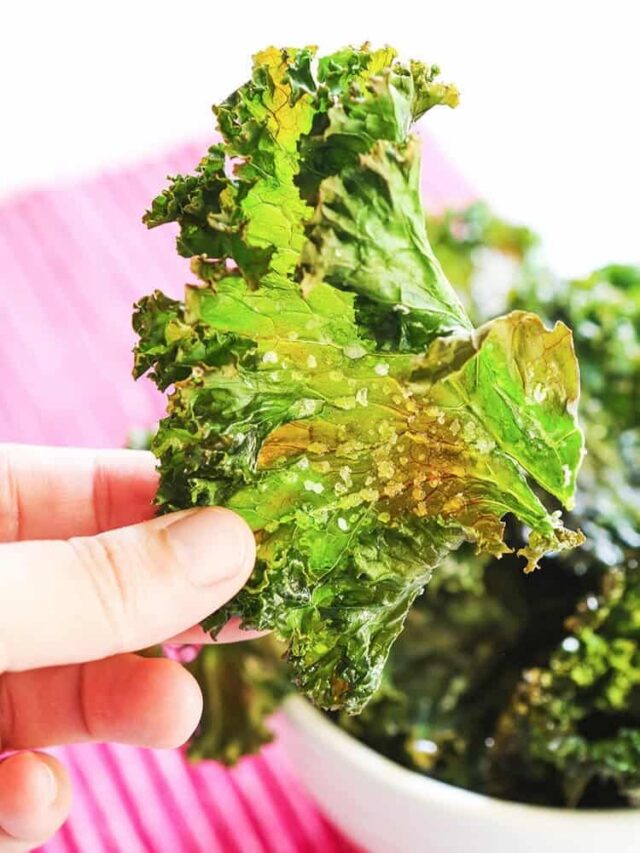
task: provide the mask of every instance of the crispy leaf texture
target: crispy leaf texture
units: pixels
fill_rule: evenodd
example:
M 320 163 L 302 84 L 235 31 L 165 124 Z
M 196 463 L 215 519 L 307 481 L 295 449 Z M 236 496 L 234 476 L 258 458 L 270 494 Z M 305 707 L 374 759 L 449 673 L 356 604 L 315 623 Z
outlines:
M 545 491 L 558 506 L 571 507 L 584 440 L 575 420 L 580 383 L 570 330 L 560 322 L 548 330 L 536 316 L 519 310 L 474 329 L 429 244 L 419 190 L 419 145 L 410 132 L 413 121 L 436 104 L 456 105 L 456 89 L 438 82 L 436 67 L 398 61 L 390 48 L 374 51 L 365 46 L 316 59 L 313 49 L 269 49 L 255 56 L 252 79 L 214 109 L 224 141 L 211 147 L 191 177 L 176 176 L 144 217 L 148 226 L 179 222 L 178 252 L 189 258 L 200 283 L 187 286 L 183 303 L 156 292 L 137 303 L 133 324 L 140 338 L 135 355 L 135 375 L 148 373 L 162 390 L 170 389 L 168 412 L 152 441 L 162 477 L 157 499 L 162 511 L 221 503 L 240 513 L 257 533 L 258 561 L 250 582 L 228 605 L 203 623 L 214 633 L 234 614 L 249 628 L 272 629 L 285 644 L 295 681 L 319 706 L 359 712 L 379 684 L 385 660 L 412 603 L 443 558 L 465 541 L 496 557 L 511 550 L 504 538 L 504 518 L 511 513 L 532 531 L 521 553 L 530 572 L 544 553 L 579 545 L 582 534 L 564 529 L 558 510 L 549 511 L 541 500 Z

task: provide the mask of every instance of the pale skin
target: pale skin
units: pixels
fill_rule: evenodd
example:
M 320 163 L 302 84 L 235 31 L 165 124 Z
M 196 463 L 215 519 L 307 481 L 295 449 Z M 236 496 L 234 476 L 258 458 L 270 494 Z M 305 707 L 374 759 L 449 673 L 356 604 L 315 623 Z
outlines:
M 68 814 L 72 794 L 65 768 L 54 758 L 36 750 L 50 745 L 89 741 L 110 741 L 150 747 L 176 747 L 190 737 L 201 715 L 202 699 L 197 683 L 176 661 L 141 656 L 133 652 L 166 641 L 205 642 L 201 629 L 191 627 L 229 600 L 247 580 L 255 559 L 254 536 L 241 518 L 226 510 L 208 507 L 154 518 L 152 499 L 158 484 L 152 455 L 145 452 L 76 450 L 0 445 L 0 751 L 13 753 L 0 759 L 0 853 L 20 853 L 38 846 L 55 833 Z M 225 642 L 248 636 L 231 623 L 222 632 Z

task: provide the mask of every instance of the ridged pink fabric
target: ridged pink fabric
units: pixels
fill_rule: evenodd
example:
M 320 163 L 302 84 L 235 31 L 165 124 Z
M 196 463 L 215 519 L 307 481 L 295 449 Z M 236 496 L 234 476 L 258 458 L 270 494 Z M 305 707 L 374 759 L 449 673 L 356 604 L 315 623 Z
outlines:
M 153 425 L 163 410 L 162 400 L 147 380 L 134 383 L 131 377 L 131 310 L 134 299 L 157 288 L 177 297 L 190 276 L 187 263 L 176 256 L 171 226 L 148 232 L 140 222 L 141 213 L 164 184 L 166 175 L 194 168 L 204 145 L 193 143 L 133 169 L 115 171 L 75 186 L 24 193 L 0 205 L 0 441 L 77 446 L 122 447 L 131 428 Z M 85 745 L 55 750 L 73 776 L 75 796 L 71 818 L 46 849 L 47 853 L 268 853 L 326 853 L 357 850 L 327 822 L 297 782 L 276 742 L 230 771 L 210 761 L 191 766 L 180 751 L 151 751 L 111 745 Z M 424 155 L 425 192 L 432 208 L 470 200 L 469 188 L 427 140 Z

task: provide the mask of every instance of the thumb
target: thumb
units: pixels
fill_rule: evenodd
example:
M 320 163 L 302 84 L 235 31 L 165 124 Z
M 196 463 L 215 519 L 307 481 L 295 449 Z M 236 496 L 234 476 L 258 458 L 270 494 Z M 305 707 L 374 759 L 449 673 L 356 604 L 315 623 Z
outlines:
M 195 624 L 227 602 L 248 579 L 255 557 L 254 535 L 244 521 L 234 513 L 221 508 L 202 508 L 161 516 L 150 521 L 94 536 L 64 540 L 0 544 L 0 670 L 19 670 L 93 660 L 159 643 Z

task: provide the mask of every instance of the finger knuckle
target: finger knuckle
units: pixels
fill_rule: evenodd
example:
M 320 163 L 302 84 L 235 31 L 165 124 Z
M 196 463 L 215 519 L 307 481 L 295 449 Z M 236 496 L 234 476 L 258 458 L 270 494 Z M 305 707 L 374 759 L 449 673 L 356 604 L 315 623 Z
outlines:
M 131 558 L 117 541 L 105 536 L 69 540 L 71 546 L 86 569 L 99 610 L 107 624 L 114 642 L 114 652 L 128 647 L 131 634 L 131 626 L 134 622 L 136 609 L 136 591 L 132 579 L 135 573 L 126 571 L 127 560 Z
M 20 539 L 23 512 L 18 477 L 14 460 L 14 454 L 10 445 L 0 446 L 0 542 L 9 541 L 16 541 Z
M 0 753 L 11 747 L 12 733 L 15 727 L 15 722 L 16 716 L 12 693 L 9 687 L 9 679 L 5 676 L 0 676 Z
M 109 530 L 110 526 L 110 520 L 112 515 L 113 497 L 111 491 L 111 483 L 109 475 L 109 470 L 100 454 L 96 454 L 94 461 L 94 465 L 92 481 L 92 492 L 91 503 L 93 512 L 95 529 L 99 531 Z

